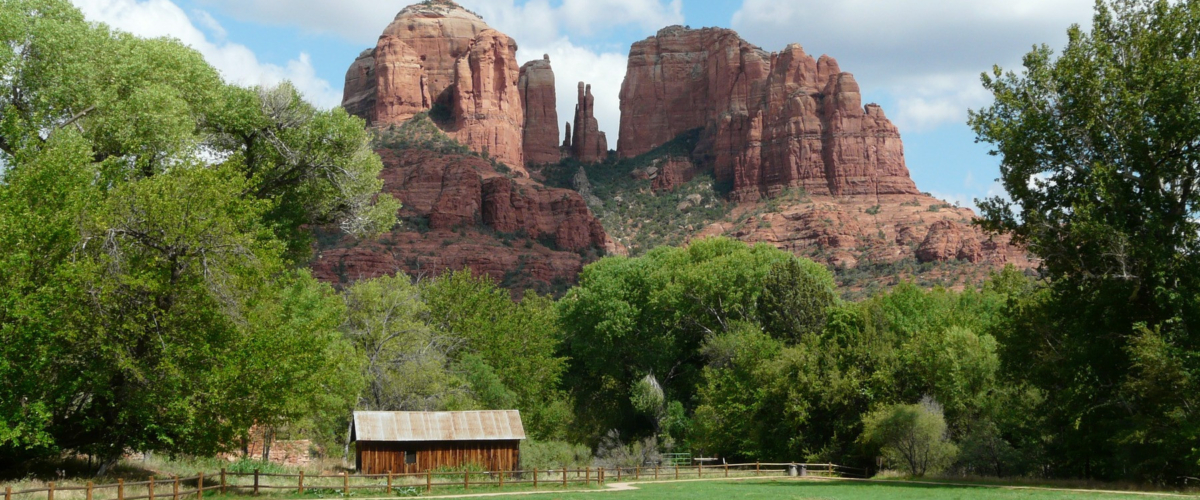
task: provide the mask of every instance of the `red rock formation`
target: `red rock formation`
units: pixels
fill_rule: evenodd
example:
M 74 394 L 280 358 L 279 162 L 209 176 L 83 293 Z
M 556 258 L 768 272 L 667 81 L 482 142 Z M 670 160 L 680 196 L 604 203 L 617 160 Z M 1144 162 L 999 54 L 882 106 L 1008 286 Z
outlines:
M 584 163 L 593 163 L 601 161 L 607 158 L 608 148 L 605 132 L 600 132 L 598 122 L 594 116 L 594 97 L 591 92 L 591 86 L 581 81 L 578 85 L 578 103 L 575 110 L 574 125 L 574 134 L 570 146 L 573 157 Z
M 934 262 L 954 260 L 961 260 L 977 263 L 984 259 L 983 236 L 979 229 L 973 226 L 958 224 L 948 221 L 938 221 L 929 226 L 927 235 L 917 250 L 916 255 L 921 262 Z
M 425 150 L 380 151 L 386 167 L 383 171 L 384 190 L 403 202 L 401 216 L 406 222 L 391 233 L 372 241 L 356 241 L 346 235 L 319 245 L 311 268 L 319 279 L 342 284 L 401 272 L 439 274 L 448 270 L 471 269 L 478 274 L 487 274 L 513 288 L 551 291 L 552 284 L 572 283 L 589 259 L 586 255 L 599 255 L 611 242 L 578 193 L 570 190 L 549 188 L 527 178 L 512 179 L 495 172 L 490 163 L 474 156 L 447 155 Z
M 627 73 L 621 92 L 621 133 L 617 151 L 624 157 L 640 155 L 692 129 L 704 129 L 696 155 L 712 159 L 718 181 L 732 183 L 734 200 L 754 200 L 764 195 L 773 195 L 788 187 L 802 187 L 812 194 L 855 195 L 917 194 L 905 164 L 899 133 L 877 105 L 862 106 L 859 88 L 850 74 L 841 72 L 835 60 L 827 57 L 815 60 L 798 45 L 790 45 L 782 53 L 769 53 L 742 40 L 734 31 L 722 29 L 691 30 L 676 26 L 661 30 L 656 36 L 637 43 L 631 49 Z
M 518 85 L 519 67 L 516 63 L 516 43 L 509 37 L 491 29 L 482 19 L 449 0 L 437 0 L 406 7 L 384 31 L 376 47 L 360 55 L 347 72 L 343 103 L 348 112 L 362 117 L 375 127 L 403 123 L 416 114 L 440 107 L 448 112 L 450 119 L 438 124 L 451 136 L 477 151 L 486 152 L 524 173 L 523 139 L 525 114 Z
M 692 160 L 685 158 L 673 158 L 668 159 L 660 164 L 653 166 L 658 169 L 652 180 L 652 188 L 656 191 L 669 191 L 673 190 L 679 186 L 692 180 L 696 174 L 696 170 Z
M 518 85 L 525 111 L 524 147 L 525 159 L 530 164 L 545 164 L 558 162 L 561 158 L 559 139 L 558 118 L 556 107 L 555 79 L 548 54 L 543 59 L 531 61 L 521 67 Z
M 516 61 L 516 44 L 513 38 L 491 29 L 479 33 L 471 45 L 468 53 L 456 61 L 455 84 L 451 87 L 454 125 L 446 129 L 447 134 L 477 151 L 485 152 L 523 173 L 525 164 L 523 143 L 525 114 L 518 85 L 520 68 Z

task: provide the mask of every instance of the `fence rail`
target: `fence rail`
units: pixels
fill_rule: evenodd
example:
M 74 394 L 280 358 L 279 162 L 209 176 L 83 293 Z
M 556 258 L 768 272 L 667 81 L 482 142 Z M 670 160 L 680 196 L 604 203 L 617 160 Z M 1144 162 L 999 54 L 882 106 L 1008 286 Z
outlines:
M 557 486 L 565 488 L 573 484 L 600 485 L 610 481 L 680 480 L 698 478 L 747 477 L 784 475 L 834 477 L 867 477 L 868 470 L 832 464 L 756 462 L 752 463 L 684 466 L 678 465 L 658 466 L 559 468 L 510 471 L 394 473 L 365 475 L 361 474 L 273 474 L 254 472 L 229 472 L 224 469 L 215 474 L 198 473 L 190 477 L 174 476 L 165 480 L 152 477 L 145 481 L 96 485 L 90 482 L 83 486 L 58 487 L 51 481 L 44 487 L 14 491 L 10 486 L 4 488 L 3 500 L 40 500 L 37 495 L 44 494 L 45 500 L 55 500 L 55 493 L 84 491 L 86 500 L 179 500 L 191 497 L 202 500 L 205 492 L 214 491 L 221 493 L 240 492 L 258 496 L 264 490 L 293 490 L 299 495 L 308 490 L 341 491 L 346 498 L 355 490 L 380 490 L 391 496 L 396 489 L 424 490 L 428 493 L 436 487 L 461 487 L 468 490 L 474 487 L 503 487 L 507 485 Z M 264 479 L 294 479 L 290 484 L 263 484 Z M 96 495 L 102 491 L 115 490 L 115 496 Z M 137 489 L 137 495 L 127 495 L 127 489 Z

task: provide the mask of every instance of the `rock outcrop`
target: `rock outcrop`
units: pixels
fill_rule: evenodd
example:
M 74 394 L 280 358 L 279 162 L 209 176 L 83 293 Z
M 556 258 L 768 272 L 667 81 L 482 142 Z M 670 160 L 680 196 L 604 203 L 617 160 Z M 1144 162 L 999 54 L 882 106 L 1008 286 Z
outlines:
M 554 287 L 573 283 L 583 266 L 613 244 L 580 195 L 572 190 L 548 188 L 528 178 L 509 178 L 495 171 L 489 162 L 476 157 L 421 150 L 379 150 L 384 162 L 384 189 L 404 204 L 400 215 L 405 222 L 391 233 L 370 241 L 356 241 L 347 236 L 321 238 L 312 267 L 317 278 L 339 284 L 401 272 L 434 274 L 469 268 L 477 274 L 486 274 L 511 288 L 552 292 Z
M 702 138 L 694 154 L 711 162 L 718 181 L 733 186 L 732 199 L 748 201 L 775 194 L 788 187 L 802 187 L 814 195 L 883 195 L 919 193 L 907 171 L 900 134 L 877 105 L 862 106 L 860 90 L 852 75 L 842 72 L 834 59 L 823 56 L 817 61 L 793 43 L 780 53 L 769 53 L 745 41 L 731 30 L 711 28 L 696 30 L 676 26 L 663 29 L 656 36 L 633 44 L 621 93 L 621 127 L 618 151 L 622 157 L 638 156 L 691 130 L 702 129 Z
M 556 100 L 555 79 L 548 54 L 543 59 L 531 61 L 521 67 L 518 85 L 525 111 L 524 146 L 525 161 L 532 164 L 546 164 L 558 162 L 561 158 Z
M 999 269 L 1010 264 L 1023 271 L 1037 266 L 1025 250 L 1012 244 L 1008 236 L 988 236 L 970 222 L 976 217 L 972 210 L 952 206 L 929 196 L 918 195 L 883 195 L 817 196 L 780 203 L 777 211 L 761 213 L 753 212 L 758 204 L 747 204 L 739 208 L 741 213 L 754 214 L 740 223 L 725 222 L 714 224 L 700 232 L 698 236 L 726 235 L 751 243 L 767 243 L 837 268 L 852 269 L 867 261 L 875 265 L 908 262 L 958 262 L 983 270 Z M 974 278 L 983 279 L 985 273 Z
M 600 131 L 598 123 L 594 115 L 594 98 L 590 86 L 581 81 L 578 85 L 578 103 L 575 109 L 574 124 L 574 135 L 569 146 L 573 157 L 584 163 L 594 163 L 607 159 L 608 145 L 605 133 Z
M 516 43 L 512 38 L 492 29 L 479 17 L 449 0 L 435 0 L 406 7 L 384 31 L 374 49 L 362 53 L 347 72 L 343 103 L 347 111 L 364 118 L 373 126 L 400 124 L 421 112 L 430 112 L 447 134 L 479 152 L 485 152 L 524 173 L 524 137 L 525 113 L 518 84 L 520 68 L 516 61 Z

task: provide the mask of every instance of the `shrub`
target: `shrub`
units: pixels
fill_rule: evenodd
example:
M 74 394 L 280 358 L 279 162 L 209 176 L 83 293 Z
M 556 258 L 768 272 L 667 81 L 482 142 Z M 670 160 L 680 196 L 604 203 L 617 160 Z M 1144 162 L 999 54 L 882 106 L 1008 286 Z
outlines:
M 957 447 L 949 438 L 941 405 L 927 397 L 917 404 L 907 405 L 901 404 L 888 406 L 869 413 L 863 419 L 864 429 L 860 441 L 869 446 L 878 447 L 888 464 L 899 467 L 910 475 L 918 477 L 944 470 L 954 459 L 957 453 Z
M 590 465 L 592 461 L 591 449 L 581 444 L 573 444 L 562 441 L 534 441 L 528 440 L 521 443 L 521 469 L 536 469 L 544 470 L 562 467 L 567 468 L 575 468 Z

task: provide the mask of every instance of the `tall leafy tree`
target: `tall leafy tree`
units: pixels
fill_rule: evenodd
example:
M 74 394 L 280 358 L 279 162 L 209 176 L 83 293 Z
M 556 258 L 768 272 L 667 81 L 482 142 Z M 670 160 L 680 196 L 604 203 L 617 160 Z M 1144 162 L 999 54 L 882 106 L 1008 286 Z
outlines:
M 0 0 L 0 213 L 0 440 L 0 463 L 70 450 L 94 454 L 107 466 L 128 449 L 177 453 L 208 453 L 231 446 L 252 425 L 321 427 L 351 406 L 344 395 L 357 393 L 351 351 L 337 330 L 343 306 L 332 291 L 295 266 L 306 245 L 306 225 L 336 222 L 362 236 L 391 226 L 397 204 L 379 191 L 379 160 L 370 152 L 362 123 L 340 111 L 316 111 L 287 86 L 276 89 L 243 89 L 226 85 L 198 53 L 173 40 L 144 40 L 88 22 L 64 0 Z M 239 134 L 268 137 L 255 146 L 229 139 Z
M 764 279 L 774 265 L 796 257 L 768 245 L 751 246 L 730 239 L 716 238 L 695 241 L 685 248 L 658 248 L 639 258 L 610 257 L 586 267 L 580 278 L 580 284 L 558 303 L 566 335 L 564 349 L 571 361 L 566 380 L 576 399 L 576 413 L 591 440 L 614 428 L 624 436 L 635 438 L 653 432 L 656 423 L 633 409 L 630 396 L 635 383 L 650 373 L 659 381 L 669 400 L 682 402 L 689 410 L 705 363 L 701 350 L 705 340 L 732 328 L 738 321 L 754 321 Z
M 986 229 L 1010 233 L 1039 257 L 1050 285 L 1024 305 L 1003 338 L 1009 370 L 1027 376 L 1045 390 L 1055 438 L 1049 445 L 1058 474 L 1110 478 L 1131 476 L 1165 482 L 1196 474 L 1200 455 L 1193 443 L 1200 439 L 1194 374 L 1200 372 L 1200 337 L 1195 332 L 1200 313 L 1200 80 L 1200 5 L 1194 1 L 1118 0 L 1098 2 L 1091 31 L 1072 25 L 1067 46 L 1056 56 L 1044 45 L 1026 55 L 1022 73 L 995 71 L 982 77 L 984 85 L 996 97 L 993 105 L 971 114 L 970 122 L 980 141 L 990 143 L 1001 160 L 1001 179 L 1011 199 L 994 198 L 981 204 Z

